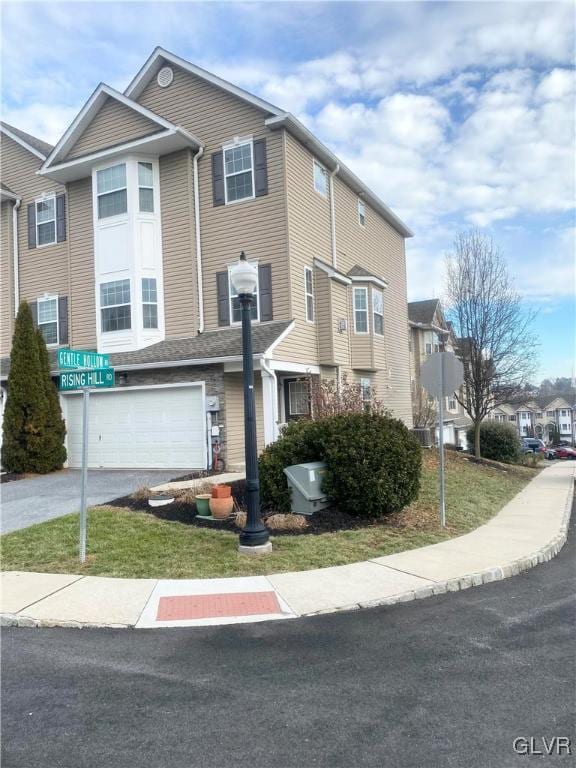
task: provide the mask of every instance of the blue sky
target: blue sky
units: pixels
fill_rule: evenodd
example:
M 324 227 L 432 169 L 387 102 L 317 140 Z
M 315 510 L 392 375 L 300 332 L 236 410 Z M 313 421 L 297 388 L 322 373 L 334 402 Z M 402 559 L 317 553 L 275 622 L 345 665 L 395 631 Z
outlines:
M 443 296 L 443 261 L 457 232 L 476 226 L 493 237 L 502 249 L 517 288 L 529 306 L 539 311 L 535 329 L 540 339 L 540 367 L 533 378 L 570 375 L 575 364 L 575 124 L 575 29 L 572 3 L 482 2 L 315 3 L 69 2 L 1 2 L 2 66 L 2 107 L 4 120 L 55 143 L 100 80 L 123 90 L 155 46 L 159 44 L 296 114 L 390 205 L 416 233 L 408 245 L 409 299 Z

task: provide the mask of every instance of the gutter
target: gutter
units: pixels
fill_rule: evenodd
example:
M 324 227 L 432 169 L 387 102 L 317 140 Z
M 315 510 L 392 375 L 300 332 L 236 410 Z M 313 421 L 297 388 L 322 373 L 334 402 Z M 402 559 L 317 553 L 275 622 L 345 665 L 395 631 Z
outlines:
M 17 316 L 19 304 L 19 257 L 18 234 L 18 211 L 21 205 L 21 198 L 17 198 L 12 208 L 13 250 L 13 264 L 14 286 L 14 317 Z
M 200 147 L 198 151 L 193 157 L 194 179 L 194 199 L 195 221 L 196 250 L 197 281 L 199 318 L 198 333 L 201 334 L 204 330 L 203 290 L 202 277 L 202 259 L 201 242 L 200 219 L 199 192 L 198 162 L 204 153 L 204 148 Z
M 334 195 L 334 186 L 333 182 L 334 176 L 338 174 L 340 167 L 339 163 L 337 163 L 335 168 L 330 174 L 330 179 L 329 183 L 330 187 L 330 205 L 331 227 L 332 260 L 333 267 L 337 269 L 337 259 L 336 236 L 335 206 Z

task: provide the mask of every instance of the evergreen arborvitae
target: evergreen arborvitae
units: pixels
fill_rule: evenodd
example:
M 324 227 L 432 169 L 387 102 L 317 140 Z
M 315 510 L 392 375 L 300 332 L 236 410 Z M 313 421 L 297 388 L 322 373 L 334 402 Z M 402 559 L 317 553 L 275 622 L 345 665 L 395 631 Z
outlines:
M 10 371 L 8 379 L 8 392 L 3 421 L 2 466 L 8 471 L 17 473 L 34 472 L 44 472 L 45 459 L 44 454 L 47 413 L 46 390 L 43 380 L 43 373 L 40 361 L 37 338 L 30 308 L 27 302 L 23 301 L 20 305 L 16 319 L 10 361 Z
M 40 367 L 42 372 L 41 380 L 43 385 L 46 402 L 46 426 L 44 438 L 44 444 L 43 459 L 44 469 L 39 471 L 48 472 L 61 469 L 66 459 L 66 450 L 64 444 L 66 429 L 62 415 L 58 393 L 56 387 L 51 378 L 50 371 L 50 359 L 42 332 L 38 328 L 36 332 Z

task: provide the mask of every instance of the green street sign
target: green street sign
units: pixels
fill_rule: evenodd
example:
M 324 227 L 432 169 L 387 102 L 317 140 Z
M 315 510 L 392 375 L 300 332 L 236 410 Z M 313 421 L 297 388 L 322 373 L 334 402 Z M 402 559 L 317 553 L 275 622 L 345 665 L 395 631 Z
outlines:
M 108 368 L 110 364 L 108 354 L 100 354 L 93 351 L 80 350 L 58 349 L 57 361 L 59 369 L 95 369 Z
M 59 391 L 66 391 L 85 388 L 99 388 L 114 387 L 115 379 L 114 369 L 109 367 L 105 367 L 84 371 L 72 371 L 60 374 L 59 379 Z

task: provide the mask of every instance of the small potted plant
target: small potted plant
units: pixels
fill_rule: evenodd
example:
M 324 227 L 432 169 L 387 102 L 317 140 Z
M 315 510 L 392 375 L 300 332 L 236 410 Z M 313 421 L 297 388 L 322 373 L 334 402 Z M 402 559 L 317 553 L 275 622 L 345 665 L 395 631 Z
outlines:
M 217 485 L 212 488 L 212 493 L 209 502 L 209 507 L 213 518 L 218 519 L 225 519 L 229 517 L 232 512 L 234 504 L 234 500 L 231 494 L 231 486 Z

